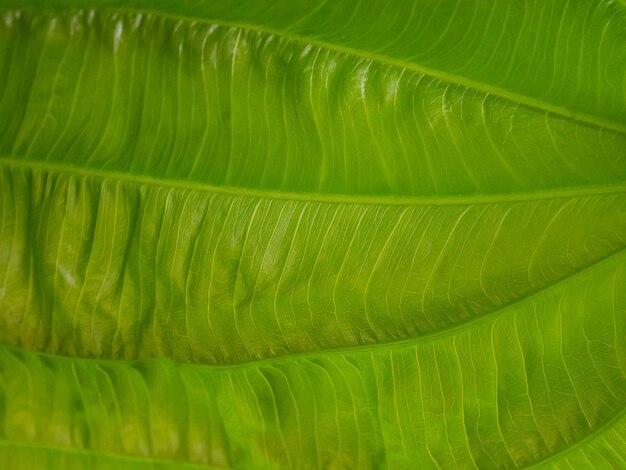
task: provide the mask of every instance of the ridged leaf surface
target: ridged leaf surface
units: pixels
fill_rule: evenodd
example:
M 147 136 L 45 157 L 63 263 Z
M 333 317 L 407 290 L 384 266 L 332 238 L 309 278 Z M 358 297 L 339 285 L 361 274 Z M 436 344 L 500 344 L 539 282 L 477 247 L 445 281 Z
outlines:
M 330 2 L 167 0 L 0 0 L 0 451 L 0 465 L 9 468 L 504 468 L 536 466 L 551 468 L 624 468 L 626 462 L 626 6 L 618 1 L 336 1 Z

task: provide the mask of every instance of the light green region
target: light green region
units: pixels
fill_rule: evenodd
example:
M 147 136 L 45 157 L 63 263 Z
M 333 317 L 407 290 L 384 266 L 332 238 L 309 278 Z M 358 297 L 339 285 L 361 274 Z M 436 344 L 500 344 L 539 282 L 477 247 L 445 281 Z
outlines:
M 0 0 L 0 469 L 331 468 L 624 468 L 626 464 L 626 7 L 617 1 L 508 2 L 397 0 L 310 2 L 255 0 Z

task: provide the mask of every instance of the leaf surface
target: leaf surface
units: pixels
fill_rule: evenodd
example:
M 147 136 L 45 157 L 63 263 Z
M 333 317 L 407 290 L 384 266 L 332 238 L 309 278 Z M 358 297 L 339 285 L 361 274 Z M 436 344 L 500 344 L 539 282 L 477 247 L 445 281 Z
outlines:
M 158 1 L 0 0 L 0 461 L 11 467 L 177 468 L 181 465 L 244 468 L 395 468 L 622 467 L 625 463 L 626 377 L 626 8 L 616 1 L 487 3 L 406 1 L 381 2 Z

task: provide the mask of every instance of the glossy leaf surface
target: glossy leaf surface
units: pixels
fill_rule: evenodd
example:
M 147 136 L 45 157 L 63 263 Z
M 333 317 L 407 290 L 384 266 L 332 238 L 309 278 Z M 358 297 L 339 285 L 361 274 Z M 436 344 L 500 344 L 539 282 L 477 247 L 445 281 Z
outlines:
M 621 467 L 626 465 L 626 168 L 626 7 L 615 1 L 494 2 L 464 1 L 333 2 L 80 0 L 0 0 L 0 462 L 11 468 L 185 468 L 400 468 Z

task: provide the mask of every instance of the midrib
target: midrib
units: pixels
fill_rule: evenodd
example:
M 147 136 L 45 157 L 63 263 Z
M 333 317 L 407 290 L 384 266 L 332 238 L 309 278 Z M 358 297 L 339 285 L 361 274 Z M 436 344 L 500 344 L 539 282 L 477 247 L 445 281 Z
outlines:
M 556 451 L 552 454 L 543 459 L 540 460 L 525 468 L 529 469 L 545 467 L 550 463 L 560 459 L 566 455 L 578 449 L 601 436 L 607 431 L 617 424 L 626 417 L 626 406 L 623 406 L 613 417 L 598 427 L 592 430 L 584 437 Z
M 567 188 L 560 188 L 523 192 L 465 195 L 425 196 L 363 195 L 327 194 L 308 192 L 295 192 L 266 189 L 222 186 L 188 180 L 164 178 L 92 168 L 79 167 L 62 163 L 24 159 L 0 155 L 0 167 L 20 168 L 72 175 L 77 175 L 121 181 L 131 184 L 174 188 L 185 190 L 220 194 L 237 197 L 325 203 L 330 204 L 361 205 L 426 206 L 495 204 L 583 197 L 626 193 L 626 182 L 615 184 L 582 186 Z
M 121 460 L 133 463 L 140 463 L 148 465 L 153 469 L 155 464 L 159 465 L 178 466 L 181 470 L 190 469 L 194 469 L 217 470 L 217 467 L 178 460 L 139 455 L 118 453 L 89 448 L 67 447 L 34 441 L 0 439 L 0 447 L 19 448 L 35 448 L 51 452 L 76 454 L 91 457 L 101 457 L 116 460 Z
M 574 121 L 577 121 L 615 132 L 626 134 L 626 123 L 614 121 L 559 105 L 540 99 L 494 86 L 490 84 L 404 60 L 322 40 L 250 23 L 227 21 L 216 18 L 205 18 L 189 15 L 166 12 L 153 8 L 142 8 L 95 6 L 88 9 L 107 12 L 147 13 L 169 18 L 186 21 L 193 21 L 258 32 L 264 34 L 279 36 L 290 40 L 371 60 L 384 64 L 409 70 L 484 93 L 496 96 L 511 102 L 533 108 L 542 112 L 552 113 Z M 16 8 L 0 8 L 0 11 L 22 10 L 45 11 L 55 11 L 64 9 L 62 5 L 54 5 L 54 8 L 42 8 L 23 6 Z

